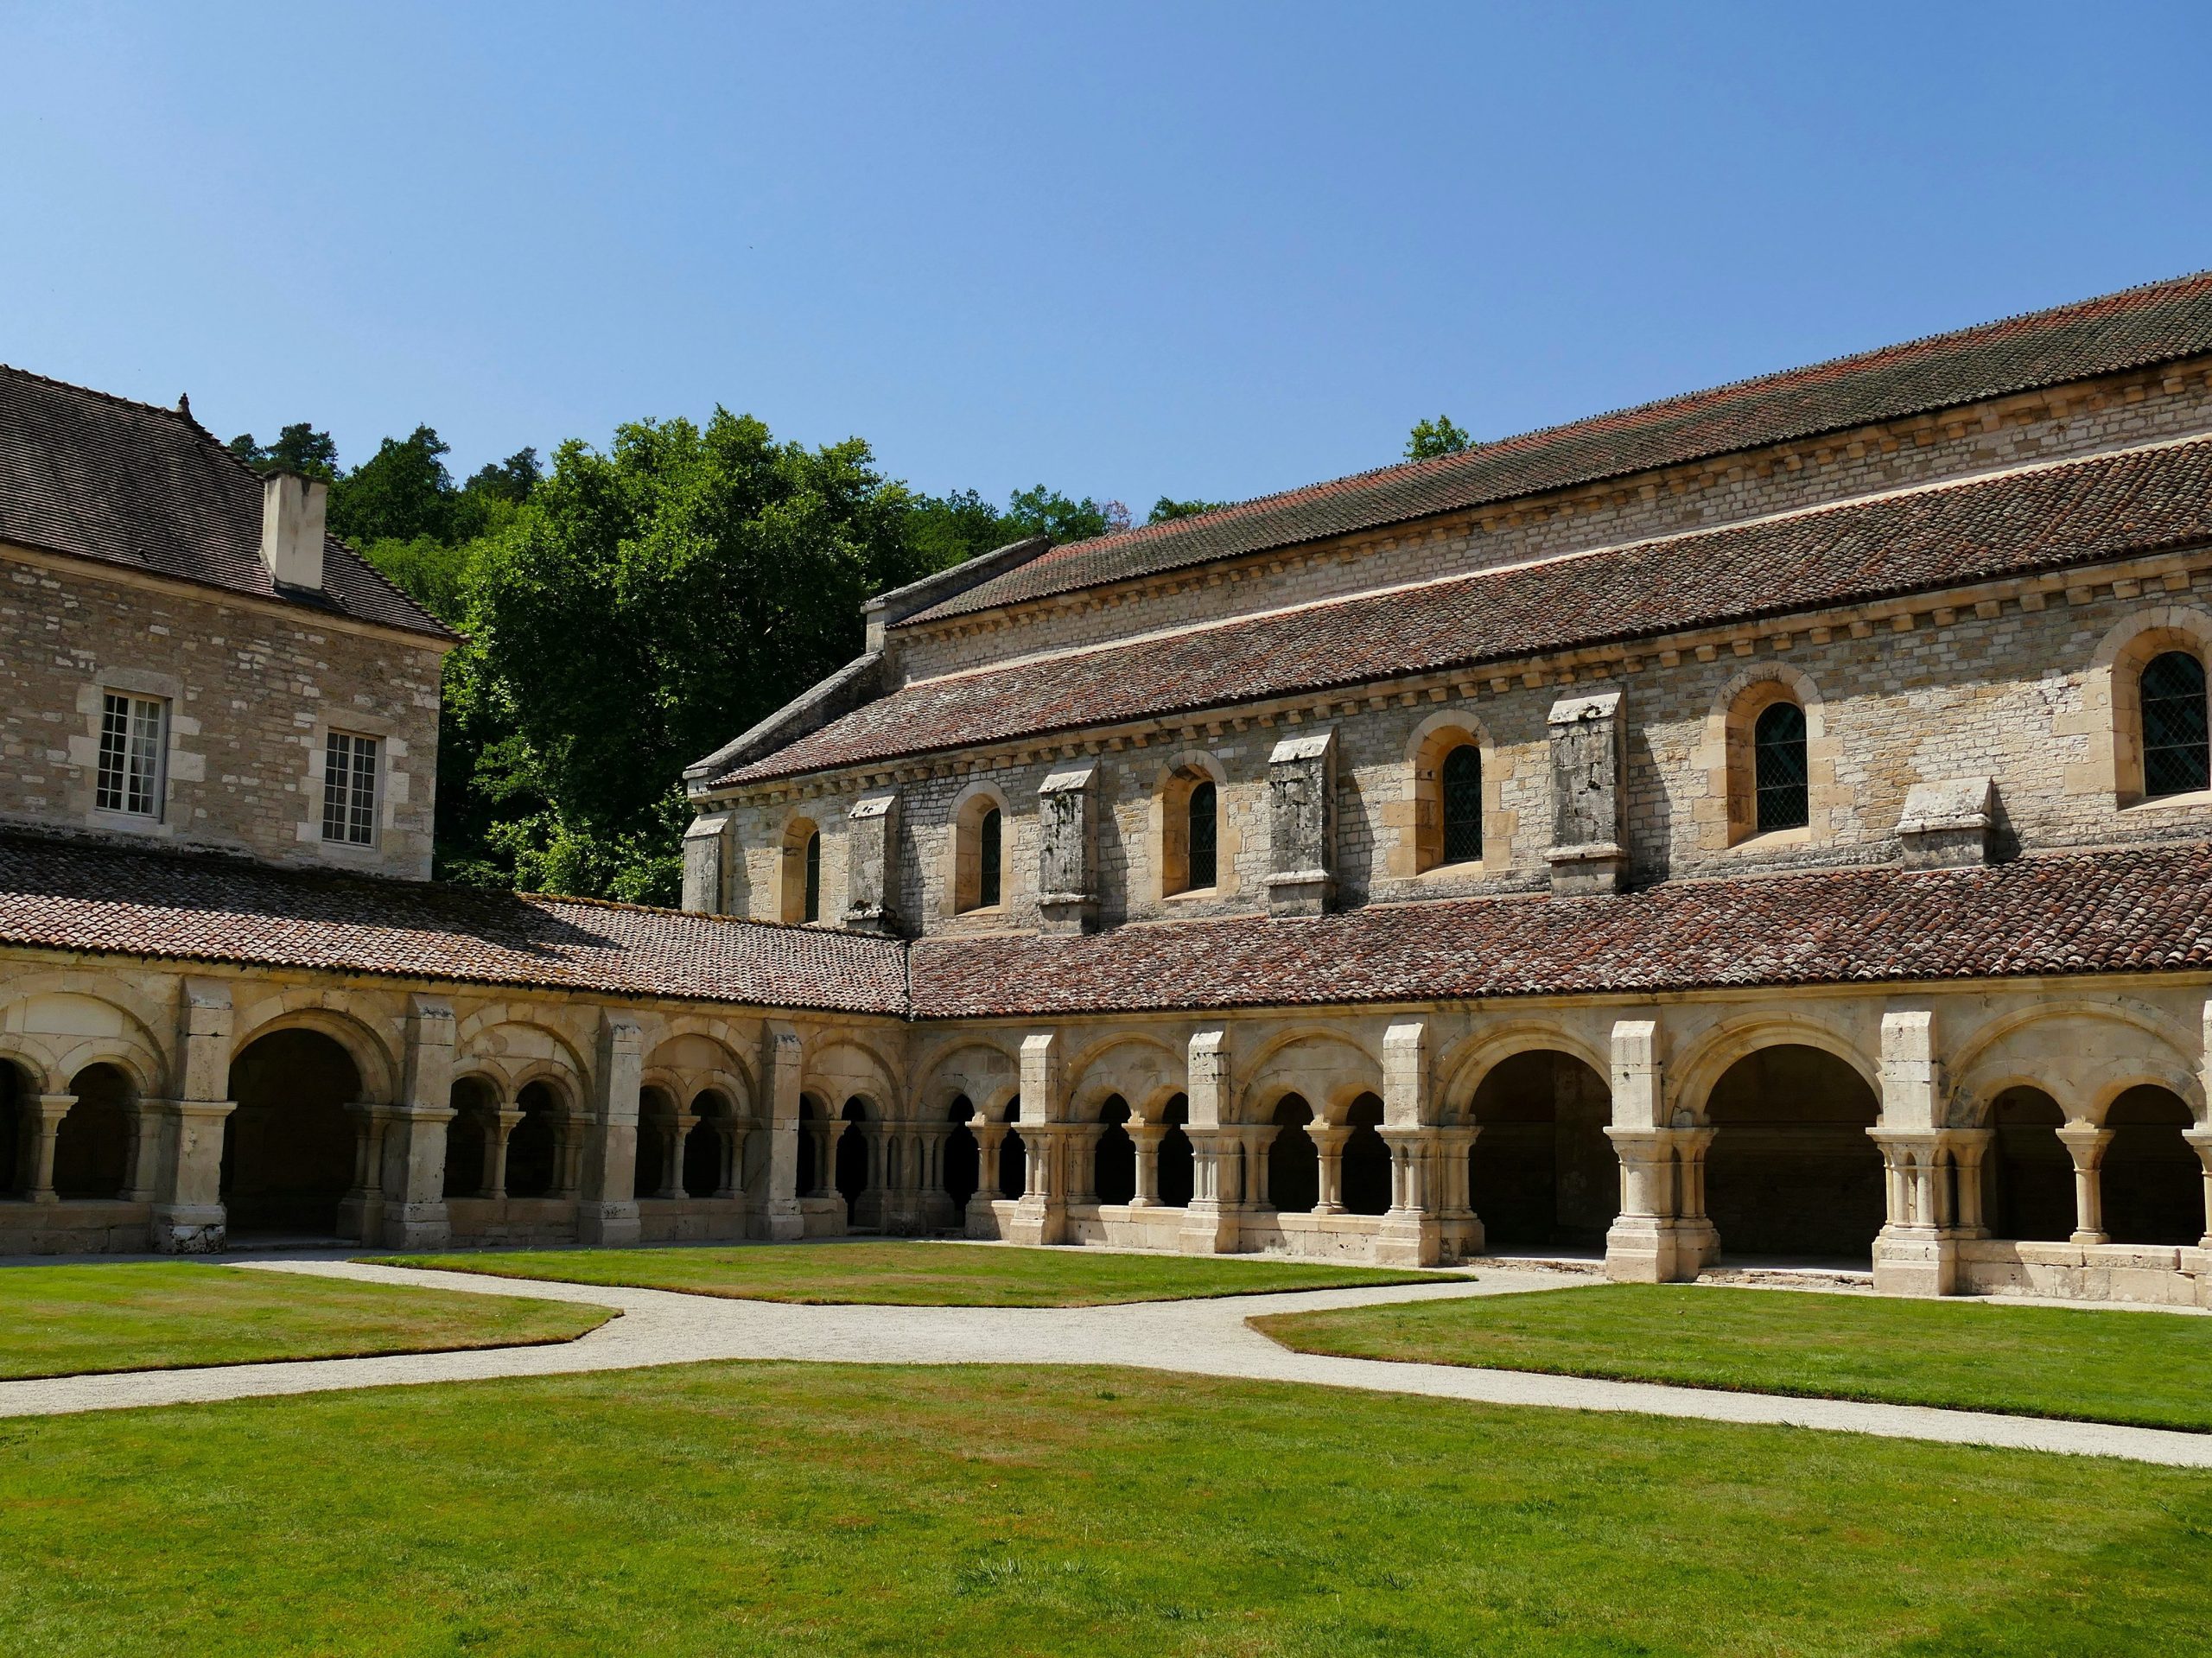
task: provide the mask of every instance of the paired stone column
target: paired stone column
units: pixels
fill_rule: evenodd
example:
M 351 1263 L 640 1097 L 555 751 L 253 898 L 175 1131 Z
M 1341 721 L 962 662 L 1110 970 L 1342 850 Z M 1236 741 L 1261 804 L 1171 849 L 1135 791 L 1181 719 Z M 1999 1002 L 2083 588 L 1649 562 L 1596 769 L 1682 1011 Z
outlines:
M 2069 1241 L 2078 1245 L 2101 1244 L 2109 1241 L 2102 1223 L 2101 1166 L 2113 1132 L 2085 1121 L 2069 1121 L 2056 1132 L 2073 1160 L 2078 1223 Z
M 2205 1231 L 2198 1245 L 2199 1248 L 2212 1249 L 2212 1129 L 2196 1128 L 2185 1132 L 2183 1137 L 2196 1151 L 2203 1166 L 2203 1195 L 2206 1216 Z
M 1067 1128 L 1061 1068 L 1061 1045 L 1057 1033 L 1033 1033 L 1024 1039 L 1021 1050 L 1020 1127 L 1027 1160 L 1027 1178 L 1008 1233 L 1009 1241 L 1032 1244 L 1056 1244 L 1065 1240 L 1066 1228 L 1063 1145 Z
M 151 1177 L 154 1196 L 149 1238 L 156 1251 L 177 1255 L 221 1251 L 226 1241 L 226 1213 L 220 1197 L 220 1171 L 226 1121 L 236 1106 L 226 1096 L 234 1026 L 229 987 L 220 981 L 188 977 L 180 987 L 177 1098 L 141 1103 L 159 1120 L 157 1166 Z
M 32 1101 L 35 1119 L 30 1140 L 31 1159 L 27 1196 L 35 1204 L 52 1204 L 59 1200 L 54 1184 L 54 1171 L 59 1127 L 78 1097 L 70 1093 L 41 1094 Z
M 1621 1163 L 1621 1208 L 1606 1236 L 1607 1275 L 1618 1281 L 1660 1282 L 1691 1280 L 1718 1255 L 1719 1240 L 1703 1206 L 1703 1163 L 1713 1131 L 1686 1121 L 1676 1127 L 1667 1109 L 1663 1083 L 1662 1027 L 1656 1019 L 1618 1020 L 1611 1033 L 1613 1122 L 1605 1129 Z
M 978 1147 L 978 1182 L 964 1215 L 965 1235 L 972 1238 L 991 1239 L 998 1236 L 992 1203 L 999 1198 L 999 1159 L 1008 1125 L 1001 1121 L 987 1121 L 979 1115 L 968 1124 Z
M 1391 1158 L 1391 1198 L 1376 1247 L 1378 1265 L 1433 1265 L 1443 1257 L 1442 1184 L 1437 1166 L 1440 1142 L 1427 1062 L 1425 1024 L 1408 1020 L 1387 1029 L 1383 1044 L 1384 1123 L 1381 1130 Z
M 1184 1128 L 1193 1150 L 1193 1192 L 1178 1234 L 1178 1246 L 1183 1252 L 1202 1254 L 1233 1253 L 1242 1238 L 1237 1205 L 1223 1202 L 1221 1166 L 1225 1152 L 1252 1131 L 1230 1126 L 1233 1109 L 1228 1036 L 1224 1029 L 1197 1032 L 1186 1049 L 1186 1096 L 1189 1119 Z M 1250 1208 L 1255 1202 L 1249 1191 L 1243 1194 L 1243 1205 Z
M 1134 1121 L 1126 1126 L 1135 1147 L 1135 1191 L 1129 1205 L 1135 1209 L 1159 1206 L 1158 1157 L 1160 1146 L 1166 1133 L 1167 1124 Z
M 523 1119 L 524 1112 L 512 1102 L 502 1102 L 495 1112 L 486 1163 L 486 1194 L 488 1197 L 504 1202 L 507 1197 L 506 1184 L 507 1153 L 512 1133 Z

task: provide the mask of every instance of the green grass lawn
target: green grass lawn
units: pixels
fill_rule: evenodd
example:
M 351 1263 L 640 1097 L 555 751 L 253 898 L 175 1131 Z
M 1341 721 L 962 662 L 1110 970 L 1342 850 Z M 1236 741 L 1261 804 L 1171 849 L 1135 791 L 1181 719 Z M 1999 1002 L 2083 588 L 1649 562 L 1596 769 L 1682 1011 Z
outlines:
M 1621 1285 L 1257 1318 L 1255 1324 L 1291 1347 L 1319 1353 L 1699 1385 L 1720 1388 L 1942 1406 L 2198 1430 L 2212 1429 L 2212 1319 L 2122 1310 L 2088 1311 L 1963 1300 L 1921 1300 L 1685 1286 Z
M 387 1389 L 0 1423 L 0 1649 L 12 1655 L 1429 1655 L 2172 1654 L 2199 1649 L 2212 1609 L 2212 1479 L 2121 1463 L 1656 1419 L 1502 1409 L 1349 1392 L 1102 1370 L 709 1364 L 560 1378 Z
M 478 1252 L 370 1257 L 379 1263 L 600 1285 L 664 1289 L 730 1298 L 805 1303 L 927 1305 L 1069 1306 L 1321 1288 L 1433 1281 L 1438 1276 L 1315 1262 L 1193 1256 L 1128 1255 L 1071 1248 L 1014 1248 L 915 1241 L 771 1247 L 702 1247 Z
M 491 1346 L 571 1339 L 606 1321 L 607 1310 L 518 1299 L 369 1284 L 185 1262 L 128 1262 L 0 1268 L 0 1379 Z

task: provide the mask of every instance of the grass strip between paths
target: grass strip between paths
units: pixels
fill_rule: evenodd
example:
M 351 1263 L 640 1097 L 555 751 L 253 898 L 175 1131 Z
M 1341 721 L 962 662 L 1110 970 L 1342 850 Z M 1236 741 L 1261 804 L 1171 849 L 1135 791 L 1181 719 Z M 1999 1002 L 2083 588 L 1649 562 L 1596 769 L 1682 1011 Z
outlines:
M 1782 1429 L 1473 1404 L 1101 1369 L 710 1364 L 630 1372 L 379 1389 L 0 1423 L 0 1648 L 15 1658 L 259 1658 L 298 1653 L 548 1658 L 595 1655 L 2156 1655 L 2199 1650 L 2212 1613 L 2212 1483 L 2195 1471 Z
M 0 1268 L 0 1379 L 25 1379 L 99 1373 L 547 1344 L 571 1340 L 616 1316 L 608 1309 L 519 1298 L 369 1283 L 187 1262 L 123 1262 Z
M 1618 1285 L 1258 1318 L 1254 1325 L 1297 1350 L 1354 1357 L 1442 1363 L 1777 1394 L 1910 1404 L 2212 1432 L 2212 1318 L 2140 1311 L 2052 1308 L 1969 1299 L 1926 1300 L 1679 1285 Z
M 896 1242 L 803 1245 L 496 1251 L 362 1257 L 371 1263 L 595 1285 L 660 1289 L 727 1298 L 825 1305 L 967 1305 L 1017 1307 L 1073 1306 L 1435 1281 L 1440 1275 L 1294 1261 L 1124 1254 L 1083 1249 L 990 1247 L 950 1242 Z

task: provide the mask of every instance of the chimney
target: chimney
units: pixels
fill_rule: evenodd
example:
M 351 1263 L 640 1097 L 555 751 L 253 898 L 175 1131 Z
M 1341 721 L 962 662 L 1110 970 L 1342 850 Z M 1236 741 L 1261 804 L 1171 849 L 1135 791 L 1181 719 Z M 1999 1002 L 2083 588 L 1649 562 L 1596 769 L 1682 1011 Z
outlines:
M 261 556 L 277 586 L 320 591 L 324 586 L 323 556 L 327 485 L 293 473 L 280 471 L 264 476 Z

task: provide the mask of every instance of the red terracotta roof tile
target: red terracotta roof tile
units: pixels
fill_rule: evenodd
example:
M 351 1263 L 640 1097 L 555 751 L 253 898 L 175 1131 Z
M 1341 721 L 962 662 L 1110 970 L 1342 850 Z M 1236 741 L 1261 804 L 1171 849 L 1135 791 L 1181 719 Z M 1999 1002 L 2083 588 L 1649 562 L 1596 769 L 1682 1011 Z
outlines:
M 1382 905 L 1310 919 L 1246 918 L 1127 926 L 1081 938 L 931 937 L 911 946 L 913 1015 L 930 1020 L 1486 999 L 1618 992 L 1648 994 L 1732 987 L 1869 983 L 2212 969 L 2212 847 L 2193 843 L 2032 857 L 1993 867 L 1910 873 L 1888 866 L 1728 880 L 1671 881 L 1624 895 L 1567 899 L 1534 896 Z
M 907 756 L 1480 664 L 2026 574 L 2212 539 L 2212 438 L 1808 511 L 1800 514 L 1241 619 L 1181 633 L 914 683 L 852 712 L 768 757 L 715 780 L 731 785 Z
M 278 593 L 261 557 L 262 480 L 186 413 L 132 402 L 0 365 L 0 541 L 82 557 L 445 639 L 453 635 L 334 536 L 325 540 L 325 594 Z
M 920 623 L 1532 494 L 2212 352 L 2212 273 L 2202 273 L 1603 415 L 1488 443 L 1465 454 L 1381 469 L 1255 499 L 1203 515 L 1063 545 L 912 617 Z
M 892 940 L 649 908 L 283 868 L 210 855 L 172 853 L 28 835 L 0 835 L 0 943 L 192 961 L 233 962 L 632 996 L 668 996 L 770 1007 L 898 1015 L 905 1007 L 904 945 Z

